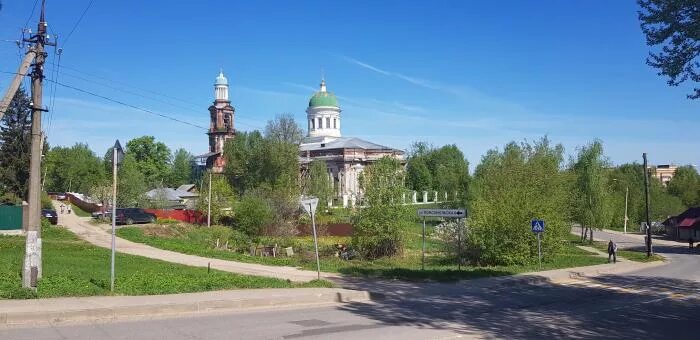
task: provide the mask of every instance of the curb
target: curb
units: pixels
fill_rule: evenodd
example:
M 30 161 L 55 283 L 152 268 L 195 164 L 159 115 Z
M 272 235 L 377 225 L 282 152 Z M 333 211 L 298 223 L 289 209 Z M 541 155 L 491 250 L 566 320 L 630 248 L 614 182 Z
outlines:
M 85 308 L 67 309 L 41 310 L 18 312 L 6 310 L 0 306 L 0 327 L 10 327 L 14 326 L 52 324 L 67 322 L 90 321 L 112 321 L 124 318 L 133 318 L 154 317 L 184 315 L 195 315 L 216 312 L 226 312 L 279 307 L 284 308 L 356 302 L 367 302 L 371 300 L 370 292 L 344 289 L 330 289 L 326 292 L 316 292 L 298 295 L 285 295 L 265 297 L 222 299 L 210 299 L 188 302 L 170 302 L 102 307 L 98 306 Z M 164 300 L 169 299 L 165 295 Z

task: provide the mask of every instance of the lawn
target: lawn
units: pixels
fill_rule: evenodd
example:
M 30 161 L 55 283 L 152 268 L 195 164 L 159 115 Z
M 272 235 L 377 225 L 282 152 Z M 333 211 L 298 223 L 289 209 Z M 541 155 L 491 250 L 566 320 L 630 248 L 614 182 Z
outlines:
M 92 216 L 91 213 L 83 210 L 75 204 L 71 203 L 71 208 L 72 210 L 77 216 L 82 217 L 90 217 Z
M 0 236 L 0 298 L 21 298 L 77 296 L 111 295 L 109 284 L 110 250 L 96 247 L 76 238 L 74 234 L 60 227 L 44 227 L 43 232 L 43 278 L 39 283 L 36 293 L 21 288 L 21 266 L 24 250 L 24 236 Z M 286 280 L 233 274 L 204 268 L 185 266 L 131 255 L 116 253 L 116 280 L 115 295 L 145 295 L 193 292 L 226 289 L 260 288 L 321 287 L 328 287 L 333 285 L 326 281 L 316 281 L 306 284 L 294 284 Z
M 426 261 L 425 270 L 421 270 L 421 223 L 417 223 L 409 232 L 404 255 L 370 261 L 360 260 L 346 261 L 333 256 L 334 245 L 338 243 L 350 243 L 350 238 L 334 237 L 319 237 L 319 245 L 322 271 L 342 273 L 354 276 L 360 276 L 414 280 L 429 279 L 443 281 L 515 274 L 540 270 L 538 264 L 515 266 L 492 266 L 486 267 L 464 266 L 458 271 L 456 259 L 447 257 L 442 251 L 440 242 L 430 237 L 426 238 Z M 313 255 L 313 241 L 311 237 L 300 237 L 272 239 L 264 240 L 263 244 L 277 244 L 281 246 L 293 246 L 295 253 L 293 257 L 267 257 L 253 256 L 240 252 L 215 248 L 213 244 L 215 237 L 206 234 L 210 231 L 206 228 L 181 225 L 163 225 L 148 227 L 124 227 L 117 231 L 118 236 L 135 242 L 147 244 L 158 248 L 207 257 L 272 265 L 292 266 L 312 270 L 316 269 L 315 259 Z M 567 242 L 561 252 L 553 256 L 547 256 L 541 265 L 543 270 L 592 265 L 605 263 L 606 259 L 594 255 L 578 248 L 571 242 Z M 428 225 L 428 235 L 432 229 L 432 225 Z

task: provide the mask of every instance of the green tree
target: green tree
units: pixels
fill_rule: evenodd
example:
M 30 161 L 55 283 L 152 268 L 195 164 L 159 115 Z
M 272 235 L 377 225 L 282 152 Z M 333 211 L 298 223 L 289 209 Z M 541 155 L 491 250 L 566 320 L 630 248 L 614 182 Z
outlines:
M 647 60 L 648 65 L 658 69 L 660 75 L 668 77 L 668 85 L 677 86 L 687 81 L 697 84 L 700 80 L 700 3 L 696 0 L 637 0 L 642 10 L 638 12 L 642 30 L 646 36 L 648 46 L 658 46 L 662 49 L 658 52 L 651 52 Z M 687 98 L 694 99 L 700 98 L 700 88 L 696 87 Z
M 426 164 L 424 156 L 416 156 L 409 159 L 407 163 L 407 184 L 408 188 L 413 190 L 420 191 L 424 191 L 429 190 L 433 188 L 432 183 L 432 176 Z
M 288 114 L 281 114 L 276 116 L 274 120 L 268 121 L 265 130 L 265 137 L 274 141 L 298 145 L 301 141 L 303 137 L 303 129 L 297 124 L 292 115 L 287 113 Z
M 143 201 L 146 190 L 145 177 L 140 170 L 134 155 L 126 153 L 122 162 L 119 166 L 117 175 L 118 181 L 117 207 L 139 207 Z
M 668 193 L 679 198 L 684 205 L 690 207 L 700 205 L 700 176 L 694 166 L 689 165 L 678 168 L 668 184 Z
M 227 223 L 226 219 L 232 217 L 235 199 L 235 193 L 225 177 L 218 174 L 213 174 L 211 177 L 211 224 L 225 224 Z M 209 175 L 208 173 L 203 176 L 202 186 L 197 204 L 197 209 L 206 214 L 208 210 L 209 194 Z
M 168 182 L 169 186 L 177 187 L 181 185 L 191 183 L 192 179 L 192 164 L 194 160 L 194 156 L 184 149 L 181 148 L 175 151 L 171 167 L 170 174 L 170 178 Z
M 298 145 L 279 141 L 275 139 L 265 138 L 257 131 L 239 133 L 235 138 L 226 142 L 224 149 L 224 155 L 227 161 L 224 171 L 227 177 L 237 192 L 242 195 L 248 190 L 264 185 L 274 190 L 282 190 L 299 195 L 299 185 L 298 181 L 299 175 Z
M 365 257 L 370 259 L 399 254 L 403 250 L 405 235 L 413 220 L 409 210 L 401 203 L 401 196 L 405 189 L 404 184 L 405 173 L 401 164 L 398 160 L 390 157 L 384 157 L 373 164 L 365 168 L 360 178 L 360 184 L 364 194 L 364 201 L 367 207 L 360 210 L 355 218 L 352 240 L 354 247 Z
M 30 99 L 21 87 L 16 93 L 11 102 L 0 123 L 0 193 L 4 193 L 22 199 L 26 200 L 28 187 L 29 175 L 31 133 L 31 110 Z
M 307 195 L 314 196 L 319 199 L 319 207 L 326 208 L 328 204 L 328 200 L 332 198 L 333 190 L 329 176 L 329 173 L 327 167 L 326 162 L 322 160 L 313 160 L 309 166 L 309 173 L 308 182 L 306 186 L 307 190 Z
M 544 220 L 547 228 L 542 238 L 543 257 L 547 257 L 557 253 L 565 241 L 570 229 L 568 212 L 568 189 L 566 176 L 561 170 L 564 148 L 560 145 L 552 145 L 546 137 L 532 144 L 526 143 L 517 144 L 512 142 L 504 147 L 503 151 L 489 150 L 477 167 L 470 187 L 472 191 L 471 212 L 466 238 L 467 247 L 466 254 L 473 263 L 484 264 L 516 264 L 533 263 L 537 258 L 537 241 L 530 229 L 530 221 L 536 218 Z
M 602 143 L 595 141 L 594 142 L 580 149 L 578 153 L 576 162 L 572 166 L 572 170 L 576 177 L 573 193 L 574 207 L 572 214 L 575 221 L 581 224 L 582 230 L 582 240 L 587 237 L 586 231 L 590 231 L 591 243 L 593 238 L 593 230 L 602 228 L 609 225 L 612 217 L 609 190 L 609 181 L 605 169 L 609 167 L 609 162 L 604 156 Z
M 83 193 L 89 192 L 91 188 L 102 181 L 106 176 L 102 162 L 88 146 L 87 144 L 77 143 L 70 148 L 57 146 L 50 149 L 45 156 L 45 188 L 49 191 L 71 191 Z
M 146 184 L 150 187 L 154 187 L 168 180 L 169 176 L 171 155 L 170 149 L 162 142 L 156 142 L 154 136 L 142 136 L 128 141 L 126 145 L 126 152 L 133 156 L 140 172 L 144 175 Z

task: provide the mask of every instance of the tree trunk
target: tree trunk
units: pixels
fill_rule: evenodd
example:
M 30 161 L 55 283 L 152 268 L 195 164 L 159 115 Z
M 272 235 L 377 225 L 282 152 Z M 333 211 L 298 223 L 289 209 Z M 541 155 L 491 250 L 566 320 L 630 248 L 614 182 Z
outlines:
M 593 241 L 593 229 L 591 226 L 590 231 L 590 240 L 589 240 L 592 245 Z

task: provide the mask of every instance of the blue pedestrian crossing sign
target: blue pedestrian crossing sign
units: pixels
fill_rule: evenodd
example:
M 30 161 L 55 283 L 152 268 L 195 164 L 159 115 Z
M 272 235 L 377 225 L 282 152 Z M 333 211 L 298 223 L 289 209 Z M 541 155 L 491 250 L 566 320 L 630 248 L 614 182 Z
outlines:
M 532 232 L 537 233 L 539 233 L 544 232 L 545 228 L 545 222 L 542 220 L 532 220 L 531 223 Z

